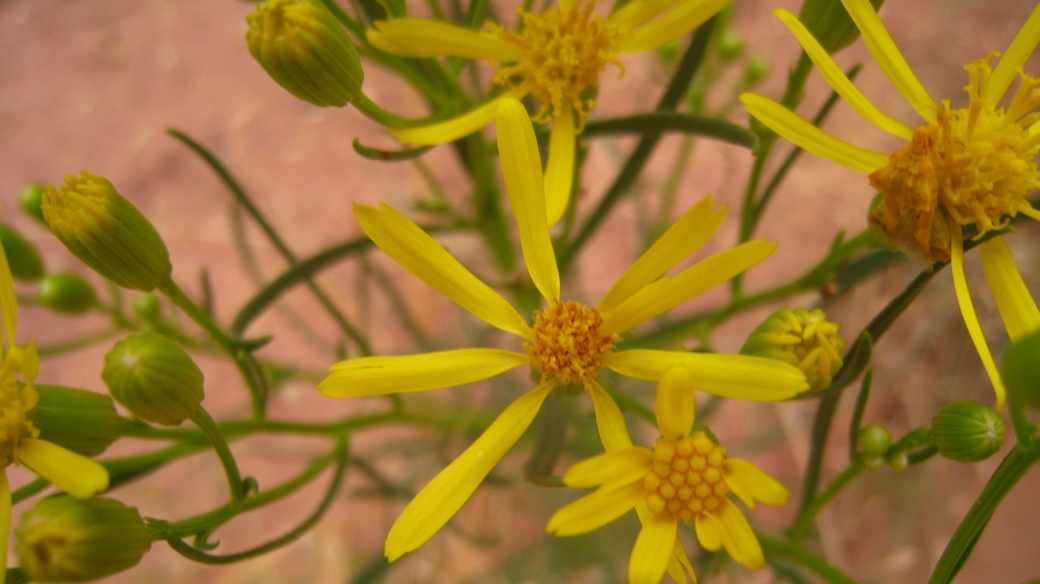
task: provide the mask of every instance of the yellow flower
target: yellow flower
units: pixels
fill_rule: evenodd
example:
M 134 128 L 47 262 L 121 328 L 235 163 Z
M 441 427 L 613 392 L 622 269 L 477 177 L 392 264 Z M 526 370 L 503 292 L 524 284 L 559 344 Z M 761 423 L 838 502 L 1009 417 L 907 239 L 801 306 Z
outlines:
M 490 325 L 521 337 L 526 352 L 476 348 L 406 356 L 378 356 L 346 360 L 334 365 L 318 389 L 329 397 L 356 397 L 448 387 L 482 380 L 526 364 L 541 372 L 541 384 L 513 402 L 471 446 L 437 476 L 410 502 L 389 533 L 384 553 L 392 561 L 422 545 L 451 518 L 529 425 L 545 399 L 555 387 L 566 394 L 587 391 L 592 398 L 601 440 L 608 449 L 629 440 L 619 408 L 595 379 L 604 367 L 630 377 L 656 381 L 671 367 L 684 366 L 690 370 L 691 386 L 720 396 L 761 401 L 784 400 L 808 388 L 803 373 L 789 364 L 761 357 L 650 350 L 611 351 L 622 333 L 745 271 L 771 254 L 776 245 L 763 240 L 752 241 L 714 255 L 668 278 L 662 275 L 691 254 L 707 240 L 722 222 L 724 209 L 713 212 L 710 195 L 686 212 L 617 282 L 596 307 L 561 301 L 560 282 L 546 217 L 541 164 L 531 122 L 521 103 L 511 98 L 500 102 L 497 118 L 497 136 L 506 189 L 516 217 L 523 254 L 530 276 L 549 305 L 535 315 L 533 327 L 502 297 L 468 271 L 440 245 L 405 216 L 383 203 L 379 209 L 356 203 L 354 212 L 364 232 L 399 264 Z
M 596 0 L 560 0 L 559 5 L 536 15 L 517 8 L 523 26 L 519 33 L 506 32 L 499 24 L 487 23 L 488 32 L 478 32 L 446 23 L 424 19 L 400 18 L 375 23 L 376 29 L 367 31 L 367 38 L 374 46 L 397 56 L 419 58 L 453 56 L 490 61 L 497 71 L 493 81 L 511 88 L 501 96 L 455 119 L 419 128 L 390 130 L 402 142 L 428 145 L 449 142 L 477 131 L 494 118 L 500 99 L 533 95 L 539 102 L 536 122 L 552 121 L 548 161 L 544 178 L 549 224 L 555 224 L 565 212 L 572 184 L 574 161 L 574 138 L 584 127 L 584 119 L 594 108 L 600 73 L 610 64 L 624 71 L 616 59 L 618 55 L 656 48 L 679 38 L 707 20 L 727 4 L 729 0 L 634 0 L 606 19 L 594 12 Z
M 975 225 L 978 239 L 993 230 L 1005 227 L 1018 212 L 1040 220 L 1040 214 L 1024 197 L 1040 186 L 1040 175 L 1035 158 L 1040 149 L 1039 80 L 1020 70 L 1040 40 L 1040 5 L 1033 12 L 994 69 L 989 64 L 996 52 L 967 65 L 969 106 L 952 109 L 949 100 L 934 101 L 911 70 L 868 0 L 842 0 L 876 62 L 925 123 L 915 129 L 884 114 L 858 90 L 796 17 L 784 10 L 776 10 L 833 89 L 872 124 L 909 142 L 906 146 L 889 155 L 857 147 L 828 134 L 775 102 L 753 93 L 740 96 L 752 116 L 804 149 L 848 167 L 869 174 L 870 184 L 883 194 L 883 201 L 869 219 L 896 240 L 907 257 L 930 270 L 934 261 L 951 261 L 956 293 L 964 320 L 994 387 L 999 409 L 1004 401 L 1004 388 L 974 311 L 964 275 L 962 226 Z M 981 252 L 991 290 L 997 298 L 1010 336 L 1017 339 L 1021 330 L 1040 326 L 1035 304 L 1022 283 L 1013 259 L 1002 242 L 995 238 L 983 244 Z M 1006 108 L 998 106 L 1016 76 L 1021 79 Z
M 694 523 L 698 539 L 704 548 L 711 551 L 724 547 L 733 559 L 753 569 L 763 568 L 764 558 L 760 545 L 744 515 L 727 496 L 732 493 L 752 509 L 756 500 L 771 505 L 785 505 L 788 498 L 788 489 L 749 461 L 726 458 L 724 450 L 703 431 L 693 432 L 695 403 L 691 373 L 682 366 L 667 371 L 660 380 L 655 407 L 658 425 L 662 435 L 652 449 L 628 445 L 578 463 L 568 470 L 563 479 L 567 485 L 580 488 L 599 487 L 596 491 L 563 507 L 549 521 L 547 531 L 561 536 L 582 534 L 605 525 L 635 508 L 643 525 L 634 545 L 629 566 L 629 583 L 634 584 L 658 584 L 666 570 L 676 577 L 673 552 L 676 546 L 678 522 Z
M 24 348 L 15 344 L 17 321 L 17 304 L 13 281 L 5 252 L 0 244 L 0 312 L 2 316 L 7 350 L 0 368 L 0 463 L 4 469 L 11 464 L 24 464 L 74 497 L 83 498 L 90 497 L 108 487 L 109 477 L 107 470 L 97 462 L 48 441 L 39 439 L 39 431 L 26 416 L 35 407 L 39 398 L 34 382 L 39 372 L 39 361 L 34 341 L 30 341 Z M 0 472 L 0 550 L 4 550 L 4 563 L 0 570 L 0 584 L 4 581 L 6 570 L 6 552 L 10 532 L 12 504 L 10 486 L 5 472 Z

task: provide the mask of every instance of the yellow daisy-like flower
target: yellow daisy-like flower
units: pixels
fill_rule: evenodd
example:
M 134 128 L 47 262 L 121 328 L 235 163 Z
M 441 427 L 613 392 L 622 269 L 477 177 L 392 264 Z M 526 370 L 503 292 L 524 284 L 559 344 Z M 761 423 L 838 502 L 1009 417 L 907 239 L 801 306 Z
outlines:
M 1040 187 L 1040 174 L 1035 159 L 1040 150 L 1040 80 L 1020 70 L 1040 40 L 1040 5 L 1033 12 L 994 69 L 989 65 L 996 52 L 967 65 L 969 106 L 953 109 L 948 100 L 934 101 L 911 70 L 868 0 L 842 0 L 875 60 L 905 99 L 926 122 L 915 129 L 883 113 L 860 92 L 795 16 L 784 10 L 776 11 L 834 90 L 872 124 L 909 142 L 906 146 L 889 155 L 861 148 L 838 139 L 768 98 L 753 94 L 742 94 L 741 99 L 755 118 L 804 149 L 855 170 L 869 174 L 870 184 L 881 192 L 884 200 L 869 219 L 897 241 L 905 254 L 928 270 L 934 261 L 951 261 L 956 293 L 965 323 L 994 387 L 999 408 L 1003 404 L 1005 391 L 973 308 L 964 273 L 963 226 L 974 225 L 979 236 L 1004 227 L 1018 212 L 1040 220 L 1040 213 L 1030 205 L 1025 195 Z M 980 247 L 991 289 L 1002 305 L 1020 307 L 1003 315 L 1011 337 L 1040 322 L 1035 305 L 1023 286 L 1010 286 L 1014 279 L 1022 280 L 1013 259 L 1002 242 L 994 238 Z M 1021 79 L 1006 108 L 999 105 L 1017 75 Z
M 788 364 L 761 357 L 652 350 L 612 351 L 622 333 L 737 275 L 771 255 L 776 244 L 759 239 L 716 254 L 670 277 L 661 277 L 703 244 L 722 223 L 724 209 L 713 212 L 710 195 L 686 212 L 617 282 L 596 307 L 561 300 L 559 276 L 546 217 L 541 164 L 531 122 L 520 101 L 511 98 L 500 102 L 496 125 L 503 176 L 519 230 L 522 252 L 531 278 L 548 305 L 535 315 L 533 327 L 502 297 L 468 271 L 440 245 L 405 216 L 383 203 L 379 209 L 356 203 L 354 212 L 364 232 L 394 260 L 486 323 L 523 339 L 524 353 L 483 347 L 406 356 L 377 356 L 347 360 L 333 365 L 318 389 L 330 397 L 358 397 L 448 387 L 482 380 L 526 364 L 541 372 L 541 384 L 512 403 L 471 446 L 422 489 L 397 520 L 388 536 L 384 553 L 392 561 L 423 544 L 450 519 L 527 428 L 553 388 L 565 393 L 587 391 L 591 396 L 602 441 L 608 449 L 629 440 L 619 408 L 596 380 L 604 367 L 634 378 L 657 381 L 669 369 L 680 365 L 690 370 L 691 387 L 721 396 L 758 401 L 785 400 L 808 388 L 802 371 Z
M 455 119 L 419 128 L 390 130 L 400 141 L 425 145 L 449 142 L 477 131 L 494 119 L 500 99 L 532 95 L 539 101 L 538 122 L 552 121 L 548 161 L 544 179 L 549 223 L 555 224 L 566 210 L 572 184 L 574 161 L 574 137 L 583 130 L 585 117 L 592 111 L 595 102 L 591 94 L 598 86 L 600 74 L 609 63 L 623 69 L 616 59 L 619 55 L 656 48 L 679 38 L 703 23 L 725 6 L 730 0 L 634 0 L 606 19 L 594 12 L 596 0 L 560 0 L 559 5 L 536 15 L 517 8 L 523 24 L 520 33 L 507 32 L 499 24 L 487 23 L 488 32 L 477 32 L 458 26 L 426 19 L 400 18 L 375 23 L 376 29 L 367 31 L 368 40 L 375 46 L 394 55 L 416 58 L 452 56 L 489 61 L 498 70 L 493 81 L 511 88 L 503 95 Z
M 748 461 L 727 458 L 724 450 L 703 431 L 693 432 L 695 407 L 692 376 L 684 367 L 669 369 L 660 380 L 655 406 L 657 421 L 662 436 L 651 449 L 629 445 L 577 463 L 562 478 L 567 485 L 580 488 L 599 487 L 596 491 L 563 507 L 549 521 L 547 530 L 559 536 L 582 534 L 605 525 L 636 508 L 643 526 L 634 545 L 629 566 L 629 583 L 634 584 L 658 584 L 667 569 L 675 578 L 675 566 L 670 564 L 677 541 L 678 522 L 693 523 L 701 545 L 712 552 L 723 546 L 734 560 L 756 570 L 764 566 L 764 557 L 760 545 L 744 515 L 728 497 L 732 492 L 751 509 L 757 500 L 770 505 L 786 505 L 789 492 L 782 484 Z
M 39 431 L 26 415 L 37 405 L 39 397 L 34 382 L 39 372 L 39 361 L 34 341 L 30 341 L 24 348 L 15 344 L 17 321 L 17 301 L 10 270 L 4 250 L 0 244 L 0 310 L 2 314 L 7 349 L 0 370 L 0 465 L 4 468 L 11 464 L 24 464 L 74 497 L 85 498 L 90 497 L 108 487 L 109 475 L 106 469 L 97 462 L 48 441 L 39 439 Z M 9 538 L 12 504 L 10 486 L 5 472 L 0 471 L 0 548 L 3 552 L 3 564 L 0 568 L 0 584 L 3 584 L 6 573 L 6 552 Z

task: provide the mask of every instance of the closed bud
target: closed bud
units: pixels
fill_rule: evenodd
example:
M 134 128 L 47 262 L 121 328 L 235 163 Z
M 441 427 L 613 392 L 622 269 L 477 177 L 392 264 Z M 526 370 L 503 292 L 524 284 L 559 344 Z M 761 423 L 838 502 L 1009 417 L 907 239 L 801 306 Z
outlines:
M 162 309 L 161 303 L 159 299 L 155 294 L 149 293 L 141 293 L 135 297 L 132 303 L 132 307 L 134 311 L 139 317 L 148 322 L 152 322 L 156 321 L 160 318 Z
M 78 176 L 68 176 L 61 189 L 49 185 L 43 201 L 43 213 L 50 230 L 74 255 L 95 271 L 120 286 L 145 291 L 151 291 L 169 280 L 172 270 L 167 248 L 155 228 L 133 205 L 119 194 L 108 180 L 84 171 Z
M 1005 352 L 1003 360 L 1003 376 L 1010 398 L 1015 404 L 1040 409 L 1040 329 L 1010 345 Z
M 833 54 L 848 46 L 860 36 L 860 32 L 844 7 L 841 0 L 804 0 L 799 16 L 800 20 L 828 53 Z M 869 0 L 875 11 L 879 9 L 885 0 Z
M 1003 421 L 998 412 L 992 408 L 968 399 L 951 403 L 942 408 L 932 421 L 931 432 L 932 442 L 938 449 L 940 455 L 948 459 L 964 462 L 971 462 L 984 460 L 1000 450 L 1004 442 L 1005 428 Z
M 5 224 L 0 223 L 0 240 L 7 258 L 12 276 L 16 279 L 26 281 L 36 281 L 44 274 L 44 264 L 34 245 L 27 240 L 15 229 Z
M 880 425 L 870 425 L 860 429 L 857 435 L 857 449 L 864 457 L 871 458 L 875 458 L 883 456 L 888 449 L 891 443 L 891 437 L 888 431 Z
M 94 580 L 126 570 L 136 565 L 151 547 L 151 530 L 142 519 L 137 509 L 113 499 L 96 497 L 82 500 L 63 495 L 43 499 L 22 516 L 20 524 L 15 530 L 16 550 L 21 560 L 21 566 L 36 580 L 42 582 L 78 582 Z
M 364 76 L 357 51 L 348 34 L 320 0 L 264 0 L 247 18 L 247 42 L 252 55 L 278 84 L 298 98 L 319 106 L 342 106 L 351 101 L 360 93 Z
M 40 432 L 39 438 L 52 442 L 74 452 L 90 457 L 101 455 L 120 435 L 121 421 L 110 396 L 84 390 L 59 386 L 35 385 L 39 399 L 35 408 L 27 412 L 26 416 Z
M 737 83 L 734 90 L 736 92 L 742 92 L 752 89 L 764 80 L 768 75 L 770 71 L 770 64 L 764 57 L 758 56 L 754 56 L 746 63 L 741 77 Z
M 716 42 L 716 47 L 720 58 L 725 61 L 731 61 L 740 56 L 743 50 L 743 40 L 741 35 L 733 29 L 726 29 L 719 36 Z
M 42 201 L 46 189 L 45 185 L 38 183 L 30 183 L 23 188 L 19 195 L 19 204 L 25 212 L 45 225 L 47 225 L 42 212 Z
M 39 289 L 39 297 L 45 306 L 56 311 L 74 314 L 87 311 L 97 303 L 97 297 L 93 287 L 87 280 L 75 274 L 69 273 L 58 273 L 48 275 L 40 280 Z
M 164 425 L 178 425 L 197 411 L 204 397 L 203 374 L 184 349 L 176 343 L 156 333 L 147 332 L 142 334 L 134 334 L 115 344 L 114 348 L 106 355 L 102 378 L 108 386 L 113 397 L 137 417 L 146 421 Z
M 753 331 L 740 352 L 744 354 L 770 358 L 790 363 L 803 371 L 810 385 L 807 394 L 811 395 L 828 387 L 834 375 L 843 365 L 841 354 L 844 349 L 844 343 L 837 335 L 840 325 L 826 320 L 825 312 L 819 309 L 809 311 L 799 308 L 794 310 L 782 309 L 775 312 Z

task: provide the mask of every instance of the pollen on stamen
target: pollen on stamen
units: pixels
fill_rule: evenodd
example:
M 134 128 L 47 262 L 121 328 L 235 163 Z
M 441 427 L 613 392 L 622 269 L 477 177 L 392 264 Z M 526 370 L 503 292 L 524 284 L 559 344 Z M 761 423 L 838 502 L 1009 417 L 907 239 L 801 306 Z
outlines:
M 604 318 L 598 310 L 575 301 L 569 301 L 565 303 L 555 302 L 543 310 L 535 313 L 534 340 L 523 346 L 532 359 L 532 366 L 541 373 L 543 380 L 555 380 L 561 385 L 578 384 L 595 378 L 605 365 L 605 359 L 620 337 L 615 334 L 605 335 L 599 330 Z

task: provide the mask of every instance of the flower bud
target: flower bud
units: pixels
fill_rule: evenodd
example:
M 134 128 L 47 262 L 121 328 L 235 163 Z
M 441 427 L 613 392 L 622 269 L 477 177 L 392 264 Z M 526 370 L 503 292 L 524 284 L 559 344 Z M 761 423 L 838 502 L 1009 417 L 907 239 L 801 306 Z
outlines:
M 848 46 L 860 36 L 860 32 L 854 23 L 840 0 L 804 0 L 799 16 L 800 20 L 828 53 L 832 54 Z M 883 4 L 884 0 L 869 0 L 875 11 Z
M 968 400 L 964 400 L 951 403 L 942 408 L 932 421 L 931 432 L 932 441 L 944 458 L 964 462 L 971 462 L 984 460 L 1000 450 L 1004 442 L 1005 428 L 1003 421 L 997 411 L 990 407 Z
M 783 361 L 798 367 L 804 372 L 810 385 L 807 394 L 813 394 L 829 386 L 833 376 L 843 365 L 841 353 L 844 349 L 844 343 L 837 335 L 840 325 L 826 320 L 825 312 L 819 309 L 809 311 L 799 308 L 794 310 L 782 309 L 775 312 L 753 331 L 740 352 L 747 355 L 755 355 Z
M 768 60 L 760 56 L 754 56 L 746 63 L 741 77 L 735 86 L 734 92 L 742 92 L 752 89 L 764 80 L 768 75 L 770 71 L 770 65 Z
M 156 321 L 161 317 L 162 307 L 160 300 L 155 294 L 149 293 L 142 293 L 133 298 L 132 307 L 135 313 L 142 319 L 148 322 L 152 322 Z
M 716 43 L 716 48 L 721 59 L 725 61 L 731 61 L 740 56 L 743 50 L 743 40 L 741 35 L 733 29 L 727 29 L 718 36 Z
M 320 0 L 264 0 L 246 19 L 248 24 L 247 41 L 251 54 L 277 83 L 298 98 L 319 106 L 342 106 L 351 101 L 360 93 L 364 76 L 357 51 L 348 34 Z
M 98 497 L 80 500 L 68 496 L 60 495 L 43 499 L 22 516 L 20 524 L 15 530 L 16 550 L 21 560 L 21 565 L 35 580 L 43 582 L 73 582 L 94 580 L 126 570 L 136 565 L 151 547 L 151 530 L 142 519 L 137 509 L 113 499 Z
M 97 297 L 93 287 L 87 280 L 78 275 L 70 273 L 58 273 L 48 275 L 40 280 L 39 291 L 39 297 L 45 306 L 55 311 L 75 314 L 87 311 L 97 303 Z
M 888 431 L 880 425 L 870 425 L 860 429 L 857 435 L 857 447 L 860 453 L 867 457 L 875 458 L 884 455 L 891 443 L 891 437 Z
M 203 374 L 184 349 L 175 342 L 155 333 L 133 334 L 117 343 L 106 356 L 102 377 L 114 398 L 136 416 L 146 421 L 164 425 L 177 425 L 194 414 L 204 397 Z
M 42 209 L 42 201 L 44 193 L 46 189 L 45 185 L 38 183 L 30 183 L 23 188 L 19 196 L 19 203 L 25 212 L 46 226 L 46 222 L 43 216 Z
M 1004 354 L 1003 363 L 1003 376 L 1010 398 L 1014 403 L 1040 409 L 1040 329 L 1020 339 L 1008 347 Z
M 119 194 L 108 180 L 84 171 L 78 176 L 68 176 L 60 189 L 49 185 L 43 201 L 43 214 L 52 233 L 78 258 L 98 273 L 120 286 L 149 292 L 169 280 L 172 269 L 167 248 L 155 228 L 133 205 Z
M 27 240 L 15 229 L 5 224 L 0 223 L 0 241 L 5 252 L 12 276 L 18 280 L 29 281 L 38 280 L 44 273 L 44 267 L 43 262 L 34 245 Z
M 39 400 L 36 406 L 25 415 L 40 432 L 39 438 L 52 442 L 82 455 L 92 457 L 101 454 L 120 436 L 121 422 L 112 400 L 109 396 L 84 390 L 58 386 L 36 385 Z

